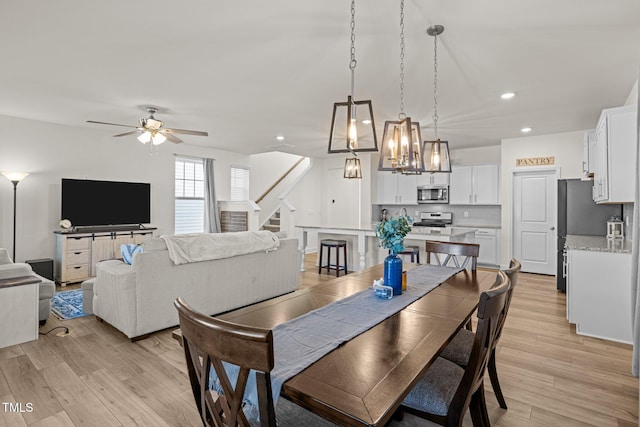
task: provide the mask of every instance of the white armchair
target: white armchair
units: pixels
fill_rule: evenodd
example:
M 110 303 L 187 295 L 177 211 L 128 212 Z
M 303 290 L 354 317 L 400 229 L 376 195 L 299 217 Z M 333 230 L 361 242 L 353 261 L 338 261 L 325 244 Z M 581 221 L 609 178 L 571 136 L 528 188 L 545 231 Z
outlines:
M 45 324 L 51 312 L 51 299 L 55 292 L 55 283 L 32 272 L 31 265 L 24 263 L 14 263 L 9 255 L 8 251 L 4 248 L 0 248 L 0 280 L 33 275 L 41 280 L 39 287 L 39 322 L 41 326 Z

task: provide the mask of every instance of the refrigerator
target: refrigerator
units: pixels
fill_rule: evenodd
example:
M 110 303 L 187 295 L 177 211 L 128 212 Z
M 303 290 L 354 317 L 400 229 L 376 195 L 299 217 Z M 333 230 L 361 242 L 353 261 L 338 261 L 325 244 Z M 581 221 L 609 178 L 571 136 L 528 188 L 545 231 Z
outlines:
M 615 216 L 622 218 L 623 208 L 621 204 L 596 204 L 592 198 L 593 181 L 583 181 L 579 179 L 558 180 L 558 190 L 557 217 L 558 223 L 557 236 L 557 289 L 562 292 L 566 292 L 566 278 L 564 274 L 564 268 L 565 258 L 564 247 L 567 235 L 582 235 L 605 236 L 607 229 L 607 220 Z

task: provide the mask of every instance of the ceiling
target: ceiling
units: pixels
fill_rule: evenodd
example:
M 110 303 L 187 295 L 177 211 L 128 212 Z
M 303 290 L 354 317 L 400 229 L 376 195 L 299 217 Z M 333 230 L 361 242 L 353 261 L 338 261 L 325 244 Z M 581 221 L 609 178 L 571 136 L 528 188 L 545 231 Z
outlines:
M 68 0 L 27 2 L 19 0 L 0 1 L 0 114 L 94 130 L 105 137 L 127 129 L 85 123 L 90 120 L 136 125 L 139 118 L 146 117 L 145 106 L 159 106 L 157 116 L 169 127 L 209 131 L 209 138 L 184 135 L 185 142 L 249 154 L 275 150 L 318 157 L 326 155 L 333 103 L 346 101 L 349 90 L 349 32 L 350 4 L 349 0 L 193 1 L 181 2 L 165 0 L 82 2 Z M 433 38 L 425 34 L 427 27 L 436 23 L 446 26 L 438 44 L 438 135 L 449 142 L 452 149 L 498 145 L 501 139 L 522 136 L 520 128 L 530 126 L 534 135 L 594 128 L 601 108 L 623 105 L 637 77 L 640 64 L 640 0 L 562 0 L 515 1 L 511 0 L 405 0 L 405 113 L 421 125 L 424 139 L 433 136 Z M 356 99 L 372 99 L 379 141 L 385 120 L 396 120 L 400 109 L 399 0 L 362 0 L 356 3 Z M 515 91 L 516 97 L 506 102 L 499 98 L 504 91 Z M 137 143 L 133 135 L 113 141 Z M 285 135 L 285 141 L 276 141 L 275 135 Z

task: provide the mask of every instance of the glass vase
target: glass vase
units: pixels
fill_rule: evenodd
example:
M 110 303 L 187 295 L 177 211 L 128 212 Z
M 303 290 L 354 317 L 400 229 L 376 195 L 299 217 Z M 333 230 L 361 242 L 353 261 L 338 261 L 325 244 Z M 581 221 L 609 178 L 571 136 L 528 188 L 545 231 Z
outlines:
M 385 258 L 384 265 L 384 284 L 393 288 L 393 294 L 394 296 L 402 294 L 402 276 L 403 266 L 402 259 L 395 253 L 393 252 Z

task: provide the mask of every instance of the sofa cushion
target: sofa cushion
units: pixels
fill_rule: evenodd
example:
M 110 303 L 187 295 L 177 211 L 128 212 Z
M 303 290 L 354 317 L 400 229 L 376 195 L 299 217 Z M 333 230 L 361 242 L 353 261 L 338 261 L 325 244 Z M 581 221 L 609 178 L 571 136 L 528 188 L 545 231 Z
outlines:
M 0 248 L 0 265 L 13 263 L 13 262 L 8 252 L 5 248 Z
M 152 251 L 158 251 L 167 250 L 167 248 L 165 243 L 163 239 L 157 238 L 150 238 L 145 241 L 142 245 L 144 249 L 143 250 L 147 252 Z
M 0 280 L 27 276 L 32 275 L 32 269 L 30 265 L 25 263 L 14 263 L 12 264 L 6 264 L 0 265 Z

